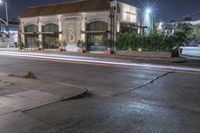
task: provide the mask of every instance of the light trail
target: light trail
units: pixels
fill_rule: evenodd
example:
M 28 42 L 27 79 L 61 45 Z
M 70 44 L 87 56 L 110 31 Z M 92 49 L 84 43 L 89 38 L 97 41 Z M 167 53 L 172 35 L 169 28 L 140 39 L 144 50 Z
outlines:
M 127 62 L 120 60 L 120 62 L 117 62 L 114 58 L 112 62 L 112 59 L 101 58 L 93 57 L 89 57 L 73 56 L 63 55 L 55 54 L 37 53 L 33 53 L 19 52 L 1 51 L 0 54 L 1 55 L 7 56 L 22 57 L 36 58 L 41 59 L 49 59 L 56 60 L 67 61 L 78 62 L 95 63 L 102 64 L 113 65 L 117 65 L 133 67 L 140 67 L 153 68 L 166 69 L 178 71 L 183 71 L 200 72 L 200 69 L 198 68 L 189 67 L 177 66 L 159 65 L 139 63 L 133 63 Z

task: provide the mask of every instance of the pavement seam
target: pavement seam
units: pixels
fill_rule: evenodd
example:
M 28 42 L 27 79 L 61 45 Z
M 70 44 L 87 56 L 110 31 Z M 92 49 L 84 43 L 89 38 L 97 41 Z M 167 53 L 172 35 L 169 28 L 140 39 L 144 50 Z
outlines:
M 54 128 L 60 130 L 62 133 L 64 130 L 64 129 L 57 127 L 54 125 L 50 123 L 48 123 L 45 121 L 35 117 L 31 115 L 24 112 L 25 111 L 19 111 L 22 113 L 27 116 L 32 118 L 43 123 L 44 124 L 45 124 L 51 127 L 52 128 Z
M 159 76 L 158 76 L 152 80 L 142 85 L 135 88 L 129 89 L 131 90 L 126 91 L 116 94 L 115 94 L 110 97 L 116 97 L 127 93 L 133 91 L 144 87 L 148 85 L 153 83 L 161 78 L 173 73 L 175 73 L 175 71 L 170 71 L 172 72 L 167 72 Z

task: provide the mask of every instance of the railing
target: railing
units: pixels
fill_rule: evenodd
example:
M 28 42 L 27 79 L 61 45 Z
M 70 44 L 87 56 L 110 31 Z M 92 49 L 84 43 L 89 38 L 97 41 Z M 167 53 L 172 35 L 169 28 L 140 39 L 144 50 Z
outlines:
M 2 19 L 0 17 L 0 21 L 1 21 L 5 24 L 6 24 L 7 27 L 8 25 L 8 23 Z

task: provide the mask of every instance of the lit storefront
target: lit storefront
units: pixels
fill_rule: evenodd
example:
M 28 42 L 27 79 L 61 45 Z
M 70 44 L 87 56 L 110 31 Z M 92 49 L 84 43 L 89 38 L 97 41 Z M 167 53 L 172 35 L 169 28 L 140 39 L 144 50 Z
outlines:
M 140 22 L 138 10 L 136 7 L 114 0 L 82 0 L 73 2 L 53 4 L 28 8 L 28 9 L 21 14 L 19 18 L 20 20 L 20 32 L 21 38 L 27 47 L 33 44 L 35 40 L 39 40 L 45 44 L 45 48 L 57 48 L 56 41 L 61 39 L 64 43 L 64 46 L 68 47 L 67 51 L 76 51 L 78 48 L 78 42 L 84 42 L 86 45 L 86 49 L 92 51 L 102 51 L 112 49 L 114 44 L 108 45 L 108 42 L 115 42 L 117 38 L 117 34 L 120 32 L 134 32 L 138 33 L 140 30 L 137 28 L 140 26 Z

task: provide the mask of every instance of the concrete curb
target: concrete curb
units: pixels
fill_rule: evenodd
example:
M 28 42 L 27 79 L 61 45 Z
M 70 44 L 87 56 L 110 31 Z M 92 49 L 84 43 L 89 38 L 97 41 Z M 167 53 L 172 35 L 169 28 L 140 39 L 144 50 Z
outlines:
M 33 107 L 22 109 L 18 110 L 22 112 L 23 112 L 38 108 L 49 105 L 50 104 L 51 104 L 61 101 L 65 101 L 69 100 L 76 99 L 76 97 L 82 97 L 80 96 L 84 95 L 88 93 L 88 90 L 84 90 L 83 92 L 78 94 L 67 97 L 68 96 L 64 96 L 57 100 L 44 104 Z

